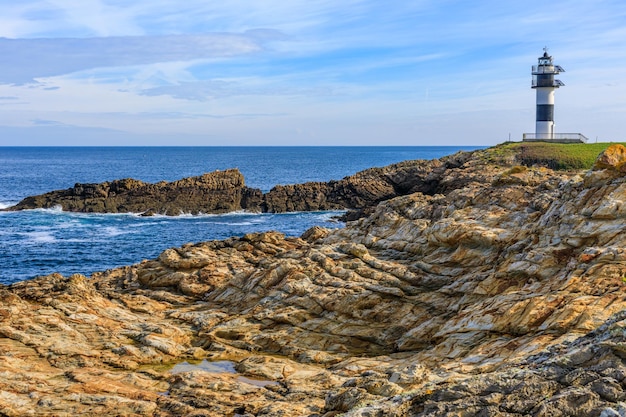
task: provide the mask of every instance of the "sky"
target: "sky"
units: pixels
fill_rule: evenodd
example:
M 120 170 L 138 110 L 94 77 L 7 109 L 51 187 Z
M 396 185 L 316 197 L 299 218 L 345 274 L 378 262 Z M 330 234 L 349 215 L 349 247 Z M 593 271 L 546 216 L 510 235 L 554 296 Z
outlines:
M 626 3 L 622 0 L 555 0 L 548 2 L 485 0 L 246 0 L 0 0 L 0 146 L 246 146 L 255 145 L 370 146 L 493 145 L 509 139 L 520 140 L 524 132 L 535 132 L 535 91 L 531 89 L 531 69 L 545 48 L 566 71 L 557 77 L 565 83 L 555 94 L 555 128 L 559 133 L 583 133 L 591 142 L 626 141 Z

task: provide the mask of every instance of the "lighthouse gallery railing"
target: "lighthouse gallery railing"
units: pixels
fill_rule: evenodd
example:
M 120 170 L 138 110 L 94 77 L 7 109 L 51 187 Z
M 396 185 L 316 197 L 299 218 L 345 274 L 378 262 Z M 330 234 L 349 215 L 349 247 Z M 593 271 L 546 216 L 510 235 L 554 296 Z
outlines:
M 547 133 L 546 134 L 536 133 L 523 133 L 523 140 L 528 141 L 540 141 L 544 140 L 548 141 L 550 140 L 561 141 L 584 142 L 588 141 L 587 137 L 580 133 L 555 133 L 551 134 Z

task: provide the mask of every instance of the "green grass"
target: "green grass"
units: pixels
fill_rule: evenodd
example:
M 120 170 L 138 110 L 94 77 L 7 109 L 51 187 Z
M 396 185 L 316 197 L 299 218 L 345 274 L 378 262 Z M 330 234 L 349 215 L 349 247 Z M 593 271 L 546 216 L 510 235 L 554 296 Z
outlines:
M 583 143 L 567 144 L 540 142 L 518 142 L 499 145 L 493 148 L 498 155 L 510 152 L 520 164 L 528 166 L 544 166 L 556 170 L 575 170 L 590 169 L 593 165 L 598 155 L 613 143 L 597 143 L 587 144 Z M 626 146 L 626 142 L 621 144 Z

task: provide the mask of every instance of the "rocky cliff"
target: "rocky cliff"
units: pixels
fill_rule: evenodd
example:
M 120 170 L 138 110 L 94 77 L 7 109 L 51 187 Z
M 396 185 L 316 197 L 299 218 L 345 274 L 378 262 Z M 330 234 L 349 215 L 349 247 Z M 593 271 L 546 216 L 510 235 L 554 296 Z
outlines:
M 172 182 L 147 183 L 133 179 L 124 179 L 95 184 L 76 184 L 71 188 L 26 198 L 8 210 L 18 210 L 61 206 L 65 211 L 106 213 L 133 212 L 152 214 L 156 213 L 174 215 L 185 213 L 220 213 L 241 210 L 244 205 L 258 206 L 262 195 L 261 191 L 245 186 L 243 175 L 236 169 L 217 171 L 196 177 L 187 178 Z
M 336 181 L 331 181 L 326 183 L 316 182 L 283 186 L 277 186 L 264 195 L 262 206 L 263 211 L 272 212 L 307 211 L 338 209 L 348 209 L 353 211 L 349 215 L 349 219 L 356 219 L 371 211 L 378 203 L 396 197 L 419 192 L 426 194 L 434 194 L 440 191 L 440 183 L 446 171 L 461 166 L 469 157 L 470 153 L 458 153 L 450 156 L 429 161 L 417 160 L 403 162 L 380 168 L 372 168 Z
M 454 157 L 455 163 L 438 162 L 428 189 L 416 190 L 377 205 L 371 214 L 338 230 L 312 229 L 297 239 L 270 232 L 168 249 L 154 260 L 85 277 L 52 275 L 0 288 L 0 411 L 8 416 L 82 414 L 120 415 L 287 416 L 466 416 L 579 415 L 616 416 L 625 414 L 626 358 L 626 234 L 622 233 L 626 211 L 626 182 L 620 148 L 610 148 L 590 172 L 556 173 L 544 168 L 521 167 L 489 150 Z M 216 372 L 206 362 L 182 368 L 173 365 L 194 360 L 230 361 L 234 372 Z
M 76 184 L 68 189 L 49 192 L 41 195 L 28 197 L 7 210 L 61 207 L 65 211 L 107 213 L 130 212 L 150 214 L 178 215 L 182 213 L 220 213 L 242 210 L 277 213 L 297 211 L 339 210 L 348 209 L 352 211 L 347 218 L 355 219 L 370 211 L 378 203 L 398 196 L 418 192 L 429 194 L 437 192 L 439 181 L 445 171 L 461 165 L 469 154 L 461 153 L 439 160 L 426 161 L 420 160 L 403 162 L 382 168 L 372 168 L 336 181 L 325 182 L 313 182 L 289 185 L 278 185 L 264 195 L 260 190 L 245 186 L 243 175 L 236 169 L 215 172 L 171 182 L 147 183 L 133 179 L 125 179 L 95 184 Z

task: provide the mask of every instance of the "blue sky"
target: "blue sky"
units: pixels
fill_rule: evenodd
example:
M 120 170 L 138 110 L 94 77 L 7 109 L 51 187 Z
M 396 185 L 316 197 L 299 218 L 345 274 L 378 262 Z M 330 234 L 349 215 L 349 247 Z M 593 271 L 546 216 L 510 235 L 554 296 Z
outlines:
M 534 132 L 535 93 L 530 87 L 530 70 L 545 47 L 566 72 L 558 77 L 566 84 L 556 92 L 556 132 L 581 132 L 594 141 L 626 141 L 626 3 L 622 0 L 557 0 L 546 2 L 487 0 L 472 1 L 440 0 L 387 1 L 359 0 L 222 1 L 190 0 L 0 0 L 0 145 L 492 145 L 509 138 L 520 139 L 523 132 Z

